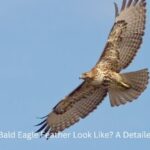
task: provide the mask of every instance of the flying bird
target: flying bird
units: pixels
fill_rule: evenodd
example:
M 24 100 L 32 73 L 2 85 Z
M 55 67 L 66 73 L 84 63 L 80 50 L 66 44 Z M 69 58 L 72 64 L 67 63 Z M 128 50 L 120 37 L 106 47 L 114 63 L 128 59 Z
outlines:
M 95 66 L 89 71 L 82 74 L 80 78 L 84 81 L 73 91 L 58 103 L 48 115 L 44 119 L 38 126 L 42 126 L 35 132 L 40 132 L 48 138 L 52 135 L 64 130 L 77 122 L 82 118 L 85 118 L 91 112 L 103 101 L 104 98 L 108 93 L 109 97 L 111 106 L 118 106 L 122 104 L 126 104 L 127 102 L 131 102 L 138 98 L 141 94 L 146 88 L 148 81 L 149 76 L 148 69 L 143 69 L 138 71 L 126 73 L 119 73 L 124 69 L 131 63 L 141 45 L 145 27 L 146 17 L 146 0 L 123 0 L 121 9 L 119 10 L 117 5 L 118 4 L 114 3 L 115 9 L 115 21 L 113 26 L 111 30 L 103 52 Z

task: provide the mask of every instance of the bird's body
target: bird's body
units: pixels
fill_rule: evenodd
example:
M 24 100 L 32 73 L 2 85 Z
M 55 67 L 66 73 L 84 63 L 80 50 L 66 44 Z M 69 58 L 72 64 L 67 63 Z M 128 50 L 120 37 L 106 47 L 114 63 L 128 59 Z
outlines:
M 117 48 L 118 44 L 121 40 L 122 39 L 118 37 L 120 37 L 122 32 L 121 31 L 125 28 L 120 28 L 115 32 L 113 32 L 114 28 L 112 31 L 111 35 L 110 35 L 104 51 L 99 61 L 95 66 L 95 67 L 91 69 L 91 71 L 84 73 L 81 78 L 86 80 L 89 82 L 90 80 L 90 85 L 92 84 L 96 86 L 106 85 L 107 87 L 105 88 L 108 88 L 113 83 L 115 83 L 119 85 L 125 87 L 126 87 L 130 86 L 125 83 L 123 83 L 123 80 L 120 74 L 118 73 L 120 72 L 119 65 L 119 53 Z
M 115 22 L 108 37 L 108 39 L 103 52 L 100 58 L 94 67 L 88 72 L 83 73 L 80 78 L 84 80 L 77 88 L 58 103 L 48 115 L 45 120 L 37 125 L 43 125 L 37 132 L 42 131 L 43 135 L 47 133 L 49 138 L 50 134 L 54 134 L 67 128 L 80 120 L 80 118 L 84 118 L 97 107 L 108 93 L 109 95 L 111 106 L 118 106 L 125 103 L 130 102 L 138 98 L 145 89 L 148 83 L 148 69 L 143 69 L 138 71 L 127 73 L 121 73 L 121 70 L 127 67 L 131 62 L 139 49 L 142 42 L 142 37 L 144 34 L 145 25 L 146 17 L 146 0 L 127 0 L 123 0 L 122 7 L 119 13 L 117 4 L 115 2 L 115 9 L 116 15 Z

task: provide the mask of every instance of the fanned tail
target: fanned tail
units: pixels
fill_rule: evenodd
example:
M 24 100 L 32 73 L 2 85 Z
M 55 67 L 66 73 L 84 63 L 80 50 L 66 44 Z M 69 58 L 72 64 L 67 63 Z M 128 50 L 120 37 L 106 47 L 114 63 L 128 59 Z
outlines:
M 133 100 L 137 99 L 146 88 L 148 83 L 149 76 L 148 69 L 142 69 L 144 70 L 135 71 L 137 72 L 132 72 L 128 73 L 120 74 L 123 79 L 123 80 L 127 82 L 126 84 L 129 85 L 129 88 L 125 88 L 123 87 L 121 88 L 117 86 L 113 86 L 109 88 L 109 94 L 111 106 L 118 106 L 122 104 L 124 104 L 128 102 L 132 102 Z

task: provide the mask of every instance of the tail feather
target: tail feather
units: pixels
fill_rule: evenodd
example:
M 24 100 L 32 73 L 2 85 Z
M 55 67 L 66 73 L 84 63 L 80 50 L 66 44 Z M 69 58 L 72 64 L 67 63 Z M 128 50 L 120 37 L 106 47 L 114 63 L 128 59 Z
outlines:
M 135 71 L 137 72 L 132 72 L 128 73 L 120 74 L 123 80 L 124 81 L 132 87 L 130 88 L 122 88 L 112 85 L 114 86 L 110 86 L 109 90 L 109 94 L 110 100 L 112 106 L 118 106 L 122 104 L 124 104 L 128 102 L 132 102 L 133 100 L 137 99 L 146 88 L 148 83 L 149 76 L 148 75 L 148 69 L 142 69 L 144 70 Z

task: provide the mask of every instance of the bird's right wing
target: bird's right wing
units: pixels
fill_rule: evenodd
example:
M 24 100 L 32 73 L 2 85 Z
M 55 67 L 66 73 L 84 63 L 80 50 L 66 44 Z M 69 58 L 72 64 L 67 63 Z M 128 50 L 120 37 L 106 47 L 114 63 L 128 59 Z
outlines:
M 84 118 L 85 117 L 97 107 L 100 102 L 102 102 L 103 98 L 106 96 L 107 92 L 107 91 L 103 86 L 99 87 L 88 86 L 84 81 L 83 83 L 70 94 L 62 100 L 56 105 L 51 113 L 49 113 L 49 114 L 45 120 L 39 124 L 37 125 L 41 125 L 41 128 L 36 132 L 42 132 L 43 135 L 48 134 L 47 137 L 48 137 L 52 134 L 58 133 L 60 131 L 64 130 L 64 129 L 69 127 L 75 123 L 79 121 L 80 118 Z

